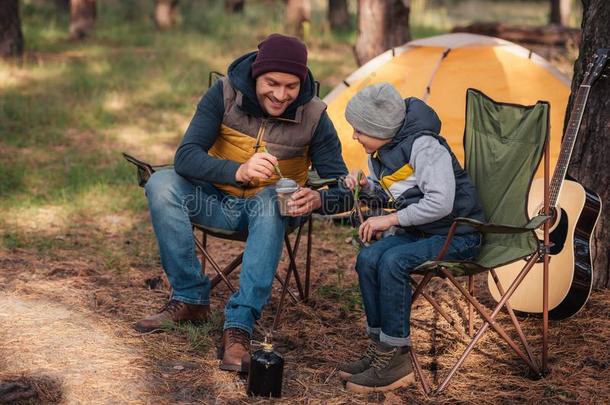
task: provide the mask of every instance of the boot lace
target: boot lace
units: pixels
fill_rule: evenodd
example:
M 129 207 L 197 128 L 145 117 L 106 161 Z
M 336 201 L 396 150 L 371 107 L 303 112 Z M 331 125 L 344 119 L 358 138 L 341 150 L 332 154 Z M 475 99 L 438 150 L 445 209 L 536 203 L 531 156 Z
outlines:
M 387 352 L 382 351 L 375 348 L 372 352 L 371 362 L 371 366 L 377 370 L 380 370 L 386 367 L 394 355 L 397 349 L 393 347 L 393 349 Z
M 250 338 L 247 332 L 241 329 L 237 328 L 229 328 L 227 330 L 229 341 L 229 345 L 240 344 L 247 348 L 250 342 Z
M 369 343 L 362 358 L 362 359 L 366 359 L 367 358 L 372 360 L 372 359 L 374 356 L 375 348 L 375 344 L 373 343 Z
M 172 314 L 174 314 L 181 309 L 184 304 L 182 302 L 174 300 L 170 300 L 163 306 L 159 312 L 160 313 L 167 311 L 168 312 Z

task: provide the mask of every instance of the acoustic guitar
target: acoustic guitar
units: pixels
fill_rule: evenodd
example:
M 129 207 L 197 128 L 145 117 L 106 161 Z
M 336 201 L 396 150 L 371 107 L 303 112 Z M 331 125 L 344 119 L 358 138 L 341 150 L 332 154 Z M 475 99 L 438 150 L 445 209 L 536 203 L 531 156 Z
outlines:
M 602 74 L 608 59 L 610 49 L 597 49 L 593 62 L 588 65 L 587 71 L 577 92 L 574 104 L 562 143 L 560 155 L 550 185 L 550 194 L 549 203 L 553 217 L 550 229 L 550 239 L 552 246 L 550 250 L 549 279 L 549 317 L 556 320 L 565 319 L 577 313 L 585 304 L 591 292 L 593 271 L 590 246 L 590 240 L 601 212 L 601 201 L 598 195 L 570 178 L 566 179 L 566 173 L 584 111 L 592 85 Z M 512 307 L 517 311 L 528 313 L 543 313 L 543 262 L 536 263 L 509 300 Z M 532 217 L 543 210 L 543 179 L 535 179 L 531 186 L 528 201 L 528 213 Z M 497 268 L 498 279 L 506 290 L 524 266 L 522 260 Z M 488 278 L 488 287 L 494 299 L 498 301 L 502 298 L 490 274 Z M 541 229 L 536 232 L 539 239 L 543 241 L 543 232 Z

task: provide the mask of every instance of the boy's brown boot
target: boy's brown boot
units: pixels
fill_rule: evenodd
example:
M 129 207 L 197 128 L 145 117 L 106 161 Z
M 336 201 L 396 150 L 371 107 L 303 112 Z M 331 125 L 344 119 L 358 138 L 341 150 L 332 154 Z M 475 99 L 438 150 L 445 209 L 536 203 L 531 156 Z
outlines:
M 339 374 L 339 378 L 344 381 L 348 380 L 348 378 L 355 374 L 358 374 L 363 372 L 370 367 L 376 343 L 370 342 L 364 354 L 360 359 L 347 363 L 343 363 L 338 366 Z
M 415 380 L 410 357 L 410 346 L 400 347 L 395 347 L 387 345 L 383 343 L 377 343 L 372 354 L 371 366 L 361 373 L 353 375 L 347 379 L 346 390 L 361 393 L 389 391 L 412 384 Z
M 189 304 L 179 301 L 169 300 L 158 313 L 142 319 L 133 326 L 138 332 L 147 333 L 161 331 L 177 323 L 189 321 L 195 323 L 207 322 L 210 310 L 210 305 L 201 305 Z

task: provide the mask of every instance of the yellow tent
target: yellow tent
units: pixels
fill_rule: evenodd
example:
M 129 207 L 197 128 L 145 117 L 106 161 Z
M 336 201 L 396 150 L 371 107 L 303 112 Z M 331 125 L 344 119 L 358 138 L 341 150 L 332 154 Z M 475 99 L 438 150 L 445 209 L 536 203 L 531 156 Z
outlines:
M 412 41 L 400 47 L 389 50 L 365 64 L 332 90 L 324 99 L 328 106 L 328 112 L 339 134 L 343 150 L 343 156 L 350 170 L 366 169 L 366 154 L 360 145 L 352 139 L 352 129 L 344 117 L 345 106 L 352 96 L 366 86 L 380 82 L 389 82 L 397 88 L 403 97 L 415 96 L 421 98 L 434 108 L 442 121 L 442 134 L 448 141 L 457 157 L 463 163 L 463 142 L 466 90 L 471 87 L 478 89 L 497 101 L 528 105 L 542 99 L 551 103 L 551 167 L 552 171 L 559 155 L 565 111 L 570 93 L 570 81 L 547 61 L 523 47 L 501 39 L 478 35 L 458 33 L 438 36 Z

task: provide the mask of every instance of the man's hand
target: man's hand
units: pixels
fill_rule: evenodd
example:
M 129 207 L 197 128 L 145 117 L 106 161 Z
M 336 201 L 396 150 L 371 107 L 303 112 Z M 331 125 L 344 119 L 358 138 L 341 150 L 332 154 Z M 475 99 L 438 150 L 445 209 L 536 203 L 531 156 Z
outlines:
M 364 187 L 368 185 L 368 181 L 366 177 L 362 172 L 363 171 L 358 170 L 350 173 L 346 176 L 344 181 L 345 185 L 348 189 L 353 190 L 358 182 L 358 178 L 360 178 L 359 182 L 361 187 Z
M 274 167 L 278 162 L 276 157 L 268 153 L 256 153 L 247 161 L 240 165 L 235 175 L 236 181 L 246 183 L 250 181 L 254 178 L 268 179 L 274 174 Z
M 359 237 L 363 242 L 367 242 L 378 236 L 378 234 L 388 229 L 392 226 L 396 226 L 399 225 L 398 216 L 394 213 L 392 214 L 372 217 L 367 219 L 365 222 L 360 225 L 359 230 Z
M 308 214 L 322 206 L 320 193 L 318 191 L 307 188 L 301 188 L 292 195 L 291 200 L 287 203 L 289 210 L 289 215 L 295 217 Z

